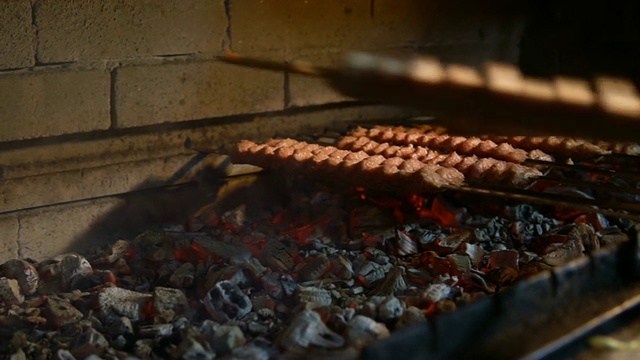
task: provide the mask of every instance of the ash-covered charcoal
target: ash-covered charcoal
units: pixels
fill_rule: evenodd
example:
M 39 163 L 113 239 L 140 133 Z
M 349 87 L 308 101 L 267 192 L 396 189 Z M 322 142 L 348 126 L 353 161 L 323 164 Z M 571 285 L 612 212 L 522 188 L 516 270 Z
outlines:
M 207 310 L 214 320 L 225 323 L 231 320 L 239 319 L 250 312 L 252 308 L 252 304 L 250 300 L 242 291 L 238 286 L 228 281 L 220 281 L 208 292 L 202 302 Z
M 180 316 L 185 315 L 190 316 L 190 309 L 188 301 L 183 291 L 179 289 L 160 287 L 156 287 L 153 292 L 153 301 L 152 303 L 153 309 L 157 314 L 164 315 L 163 317 L 167 318 L 167 312 L 172 311 L 172 316 L 169 316 L 168 320 L 173 320 L 173 316 Z
M 97 266 L 107 264 L 111 264 L 121 259 L 126 255 L 130 248 L 129 242 L 125 240 L 118 240 L 112 245 L 110 249 L 110 253 L 102 256 L 96 259 L 91 262 L 94 266 Z
M 383 339 L 391 335 L 385 324 L 377 322 L 373 319 L 369 317 L 361 315 L 355 315 L 348 323 L 345 332 L 345 337 L 350 345 L 360 348 L 374 341 Z
M 384 279 L 378 283 L 372 293 L 373 296 L 382 296 L 401 295 L 403 291 L 407 289 L 408 285 L 404 278 L 405 270 L 402 266 L 396 266 L 388 272 Z
M 47 320 L 47 325 L 53 328 L 59 328 L 74 323 L 83 318 L 84 314 L 72 305 L 70 301 L 54 295 L 48 296 L 42 310 L 42 314 Z
M 327 256 L 321 253 L 314 258 L 306 262 L 306 263 L 298 273 L 301 280 L 306 281 L 311 281 L 316 280 L 322 277 L 330 268 L 331 264 Z
M 36 292 L 38 287 L 39 276 L 34 266 L 26 261 L 18 259 L 11 259 L 4 263 L 0 269 L 0 275 L 9 279 L 14 279 L 17 281 L 23 295 L 30 295 Z
M 125 316 L 134 321 L 142 320 L 146 316 L 145 313 L 147 306 L 152 300 L 152 295 L 133 291 L 118 287 L 106 287 L 98 291 L 98 302 L 100 312 L 108 324 L 113 319 Z
M 394 326 L 394 329 L 399 329 L 426 323 L 427 319 L 420 309 L 414 306 L 408 306 L 405 310 Z
M 106 355 L 106 351 L 110 349 L 110 344 L 103 334 L 91 327 L 86 327 L 80 335 L 76 337 L 71 346 L 70 349 L 75 358 L 80 358 L 85 359 L 91 356 L 98 356 Z
M 18 305 L 22 304 L 25 300 L 20 288 L 18 281 L 14 279 L 9 279 L 5 277 L 0 277 L 0 297 L 6 305 L 10 306 L 14 305 Z
M 191 263 L 183 263 L 170 275 L 169 280 L 169 285 L 178 288 L 187 288 L 194 284 L 195 278 L 195 266 Z
M 267 243 L 259 256 L 261 262 L 270 267 L 272 270 L 280 272 L 286 272 L 294 268 L 294 259 L 298 254 L 298 249 L 295 243 L 289 240 L 272 240 Z
M 311 346 L 316 346 L 322 348 L 339 348 L 343 346 L 345 342 L 343 337 L 329 329 L 323 321 L 317 312 L 310 310 L 304 310 L 293 317 L 292 321 L 283 331 L 278 341 L 278 345 L 283 349 L 308 348 Z
M 333 275 L 340 279 L 344 280 L 348 280 L 353 279 L 354 273 L 353 267 L 351 262 L 348 258 L 341 254 L 337 254 L 332 257 L 330 261 L 330 270 Z
M 394 245 L 395 251 L 398 256 L 404 256 L 416 254 L 418 251 L 418 246 L 416 242 L 405 232 L 397 228 L 396 233 Z
M 93 273 L 93 269 L 89 261 L 83 256 L 76 254 L 68 254 L 62 258 L 60 265 L 62 288 L 66 291 L 78 289 L 85 289 L 91 286 L 91 282 L 89 276 Z
M 173 243 L 165 232 L 147 231 L 137 236 L 131 243 L 135 250 L 135 255 L 149 261 L 168 261 L 175 260 L 175 250 L 173 247 Z
M 194 247 L 210 258 L 212 256 L 218 257 L 229 261 L 232 259 L 242 262 L 251 258 L 251 254 L 248 248 L 244 244 L 237 242 L 231 243 L 211 238 L 201 234 L 197 234 L 197 237 L 193 240 Z
M 324 289 L 318 287 L 308 286 L 302 286 L 298 288 L 296 296 L 298 304 L 302 306 L 303 308 L 311 310 L 320 307 L 328 306 L 332 304 L 332 300 L 331 293 Z
M 199 329 L 199 331 L 206 340 L 208 344 L 215 352 L 219 356 L 223 356 L 229 354 L 235 349 L 245 345 L 247 341 L 242 330 L 238 326 L 220 325 L 209 320 L 205 320 Z

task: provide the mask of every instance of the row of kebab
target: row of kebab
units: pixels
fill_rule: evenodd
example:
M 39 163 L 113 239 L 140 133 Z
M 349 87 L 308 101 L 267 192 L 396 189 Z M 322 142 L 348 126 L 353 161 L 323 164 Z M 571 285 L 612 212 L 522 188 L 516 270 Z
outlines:
M 509 288 L 513 283 L 607 246 L 627 240 L 628 221 L 589 212 L 566 212 L 555 208 L 513 203 L 498 206 L 445 191 L 473 181 L 496 182 L 522 188 L 544 174 L 541 162 L 582 160 L 613 153 L 639 155 L 639 145 L 600 143 L 564 138 L 472 138 L 446 135 L 436 128 L 377 127 L 356 129 L 327 146 L 293 139 L 273 139 L 261 144 L 243 140 L 232 155 L 234 163 L 247 163 L 284 173 L 291 200 L 256 213 L 245 204 L 222 212 L 209 205 L 185 222 L 116 242 L 109 247 L 80 254 L 64 254 L 47 260 L 11 259 L 0 267 L 0 352 L 15 359 L 150 358 L 210 359 L 335 358 L 356 359 L 365 345 L 384 339 L 401 329 L 426 323 L 432 317 Z M 338 192 L 332 183 L 338 181 L 354 185 Z

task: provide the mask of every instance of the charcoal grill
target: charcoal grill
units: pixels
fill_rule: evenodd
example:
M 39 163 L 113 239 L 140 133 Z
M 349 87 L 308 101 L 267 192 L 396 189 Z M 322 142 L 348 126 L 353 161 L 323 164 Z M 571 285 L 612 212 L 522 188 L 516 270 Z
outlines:
M 138 38 L 138 32 L 150 34 L 154 21 L 127 23 L 128 16 L 112 16 L 135 2 L 120 1 L 107 6 L 88 0 L 86 8 L 77 2 L 12 1 L 0 18 L 15 20 L 19 38 L 10 33 L 9 40 L 27 38 L 16 52 L 26 55 L 0 60 L 0 75 L 28 87 L 43 76 L 47 91 L 67 94 L 67 89 L 50 86 L 70 73 L 79 79 L 89 73 L 98 84 L 91 83 L 90 89 L 102 89 L 95 94 L 82 88 L 68 97 L 81 100 L 69 102 L 61 95 L 61 107 L 81 109 L 67 119 L 52 111 L 52 122 L 41 129 L 34 123 L 2 137 L 3 165 L 0 175 L 13 190 L 2 194 L 8 205 L 1 209 L 11 218 L 15 215 L 18 248 L 8 250 L 13 255 L 51 256 L 49 248 L 57 252 L 85 250 L 106 239 L 132 238 L 149 223 L 184 221 L 185 214 L 213 201 L 221 212 L 243 203 L 269 206 L 281 199 L 282 175 L 230 162 L 228 157 L 238 140 L 248 139 L 259 142 L 270 138 L 290 138 L 324 146 L 337 145 L 341 137 L 358 126 L 368 130 L 380 126 L 438 130 L 443 126 L 462 137 L 492 134 L 595 138 L 601 147 L 603 142 L 638 141 L 640 101 L 632 84 L 638 53 L 603 57 L 601 53 L 582 62 L 573 57 L 567 38 L 553 43 L 553 49 L 546 49 L 547 28 L 540 30 L 541 21 L 552 17 L 545 5 L 523 32 L 521 65 L 529 73 L 546 76 L 569 72 L 581 76 L 591 75 L 595 70 L 631 78 L 556 77 L 554 81 L 525 77 L 514 66 L 492 63 L 485 70 L 471 65 L 485 60 L 485 28 L 473 29 L 473 41 L 458 29 L 467 27 L 467 4 L 440 5 L 458 16 L 452 27 L 442 26 L 445 39 L 433 48 L 430 35 L 417 35 L 397 18 L 414 12 L 414 6 L 430 14 L 433 2 L 348 1 L 341 6 L 304 2 L 304 6 L 283 0 L 272 6 L 260 1 L 261 10 L 268 10 L 264 23 L 247 15 L 255 12 L 238 1 L 197 1 L 211 18 L 223 25 L 202 31 L 209 18 L 192 19 L 199 28 L 194 44 L 175 46 L 184 39 Z M 544 169 L 542 176 L 526 187 L 468 179 L 462 185 L 439 189 L 445 195 L 499 203 L 530 203 L 615 217 L 629 241 L 604 248 L 518 282 L 503 292 L 459 307 L 455 312 L 438 314 L 426 323 L 396 332 L 387 339 L 365 347 L 359 356 L 364 359 L 415 358 L 569 358 L 588 347 L 588 341 L 594 335 L 608 333 L 637 320 L 640 315 L 640 230 L 635 224 L 640 217 L 638 149 L 628 148 L 633 154 L 611 154 L 609 151 L 576 159 L 571 163 L 561 156 L 554 160 L 525 159 L 522 165 Z M 376 34 L 383 36 L 380 44 L 363 44 L 364 48 L 435 54 L 466 61 L 466 56 L 455 56 L 469 48 L 474 55 L 465 65 L 427 57 L 406 61 L 358 52 L 347 58 L 344 67 L 313 66 L 297 60 L 319 54 L 323 59 L 334 52 L 334 47 L 358 47 L 357 36 L 348 33 L 368 32 L 370 27 L 349 26 L 353 14 L 356 21 L 372 20 Z M 61 231 L 60 246 L 41 246 L 50 240 L 48 231 L 23 231 L 47 227 L 77 215 L 41 215 L 68 203 L 98 203 L 116 197 L 119 205 L 105 217 L 82 214 L 92 228 L 79 233 Z M 515 63 L 513 38 L 519 36 L 512 7 L 495 0 L 483 22 L 502 22 L 490 42 L 506 49 L 487 52 Z M 85 184 L 92 181 L 109 183 L 124 168 L 123 185 L 88 193 L 55 189 L 70 173 Z M 213 73 L 214 84 L 242 100 L 242 110 L 206 102 L 214 86 L 199 77 L 204 71 Z M 331 12 L 331 20 L 295 24 L 304 29 L 299 35 L 289 29 L 307 3 Z M 135 188 L 136 180 L 127 178 L 137 163 L 164 166 L 160 180 L 147 179 Z M 327 90 L 319 84 L 300 80 L 299 75 L 328 78 L 346 97 L 331 93 L 327 105 L 313 97 Z M 238 67 L 216 67 L 223 62 L 282 71 L 272 78 L 258 76 L 269 72 L 231 72 Z M 40 107 L 27 120 L 39 119 L 52 107 L 48 94 L 37 98 L 37 89 L 28 88 L 35 102 L 44 98 L 44 113 Z M 168 17 L 175 4 L 169 1 L 156 9 L 146 3 L 137 14 L 157 11 Z M 617 54 L 619 43 L 610 46 L 601 40 L 612 34 L 591 36 L 599 41 L 593 48 Z M 578 43 L 576 56 L 597 53 L 588 44 Z M 307 36 L 329 24 L 332 38 Z M 211 39 L 219 35 L 222 49 L 213 54 Z M 544 191 L 552 186 L 574 189 L 561 194 Z M 615 8 L 623 6 L 633 14 L 637 6 L 623 0 Z M 14 335 L 9 327 L 0 331 L 0 341 Z M 569 47 L 563 55 L 546 53 L 547 50 L 559 52 L 558 43 Z M 25 233 L 39 235 L 34 243 L 19 237 Z M 385 42 L 401 33 L 412 33 L 404 40 Z M 625 14 L 623 30 L 636 29 Z M 621 44 L 636 43 L 633 36 L 622 36 Z M 59 41 L 68 32 L 73 47 Z M 543 52 L 526 57 L 536 44 Z M 83 126 L 85 112 L 94 124 Z M 337 192 L 345 191 L 344 181 L 338 181 Z M 571 66 L 588 63 L 595 66 L 585 69 Z M 586 3 L 585 13 L 599 12 Z M 190 33 L 191 27 L 183 27 L 176 34 Z M 373 105 L 371 103 L 400 105 L 401 108 Z M 566 36 L 563 25 L 551 24 Z M 254 104 L 246 99 L 260 98 L 263 103 Z M 195 91 L 184 84 L 198 83 Z M 561 5 L 565 15 L 571 4 Z M 230 77 L 217 77 L 229 69 Z M 282 98 L 269 96 L 282 90 Z M 90 92 L 97 104 L 86 100 Z M 546 67 L 548 61 L 562 63 Z M 16 186 L 24 177 L 24 187 Z

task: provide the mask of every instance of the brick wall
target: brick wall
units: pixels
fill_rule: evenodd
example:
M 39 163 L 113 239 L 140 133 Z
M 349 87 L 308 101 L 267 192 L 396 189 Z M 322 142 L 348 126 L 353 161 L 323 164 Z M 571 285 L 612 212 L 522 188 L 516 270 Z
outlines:
M 306 120 L 308 129 L 318 129 L 342 119 L 391 116 L 404 110 L 375 107 L 331 107 L 349 100 L 317 80 L 231 66 L 214 61 L 225 49 L 282 61 L 303 59 L 331 65 L 346 48 L 391 54 L 432 53 L 450 61 L 477 64 L 488 58 L 515 62 L 520 22 L 502 0 L 485 1 L 478 5 L 460 0 L 263 0 L 0 0 L 0 174 L 0 260 L 17 255 L 39 258 L 66 249 L 68 245 L 83 239 L 99 217 L 113 213 L 129 192 L 189 182 L 184 177 L 177 181 L 174 175 L 193 162 L 194 154 L 184 144 L 215 148 L 231 140 L 246 136 L 263 137 L 296 130 Z M 200 166 L 212 165 L 217 159 L 201 160 Z M 70 228 L 61 231 L 60 223 Z

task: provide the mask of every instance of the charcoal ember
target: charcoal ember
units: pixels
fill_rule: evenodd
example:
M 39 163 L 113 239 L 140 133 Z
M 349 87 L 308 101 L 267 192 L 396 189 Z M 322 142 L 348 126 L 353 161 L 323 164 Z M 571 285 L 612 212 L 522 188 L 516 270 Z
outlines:
M 444 255 L 452 253 L 462 246 L 470 241 L 472 237 L 472 233 L 469 231 L 460 231 L 436 240 L 436 252 L 440 255 Z
M 158 324 L 144 325 L 139 327 L 138 332 L 139 336 L 143 338 L 152 338 L 157 340 L 171 336 L 174 332 L 173 324 L 163 323 L 165 324 Z
M 85 359 L 92 355 L 101 355 L 111 348 L 107 339 L 98 331 L 90 327 L 86 327 L 82 333 L 74 340 L 70 348 L 71 353 L 77 358 Z
M 399 318 L 404 313 L 405 307 L 403 303 L 397 298 L 393 296 L 390 296 L 385 298 L 378 304 L 377 309 L 377 313 L 376 320 L 386 323 L 392 322 Z
M 492 294 L 496 292 L 497 286 L 494 284 L 485 280 L 485 278 L 473 271 L 461 274 L 461 281 L 470 286 L 472 286 L 488 294 Z
M 138 321 L 144 318 L 147 305 L 152 299 L 152 295 L 137 292 L 118 287 L 111 286 L 99 290 L 98 297 L 99 308 L 103 318 L 108 324 L 113 319 L 123 316 L 127 317 L 133 321 Z
M 238 326 L 220 325 L 209 320 L 205 320 L 200 327 L 199 331 L 212 349 L 219 355 L 224 355 L 228 354 L 235 349 L 246 344 L 246 340 L 243 332 Z
M 374 341 L 388 337 L 391 333 L 385 324 L 377 322 L 373 319 L 369 317 L 361 315 L 355 315 L 349 322 L 344 332 L 344 335 L 350 345 L 357 347 L 362 347 Z
M 444 299 L 440 300 L 435 303 L 436 307 L 436 309 L 438 313 L 451 312 L 456 311 L 457 307 L 456 303 L 452 300 L 448 299 Z
M 362 204 L 352 209 L 349 214 L 349 233 L 354 239 L 363 236 L 371 236 L 375 234 L 380 235 L 381 238 L 390 237 L 394 236 L 394 228 L 397 222 L 393 215 L 390 211 L 379 206 L 368 204 Z
M 185 263 L 177 268 L 175 272 L 170 275 L 169 280 L 169 285 L 178 288 L 187 288 L 194 284 L 195 278 L 195 268 L 193 264 L 189 263 Z
M 211 289 L 217 283 L 221 281 L 226 281 L 234 285 L 244 288 L 250 285 L 253 280 L 254 274 L 248 269 L 242 266 L 228 265 L 221 265 L 209 268 L 205 277 L 205 280 L 202 286 L 205 290 Z
M 294 258 L 298 256 L 298 249 L 295 243 L 289 240 L 272 240 L 267 243 L 259 256 L 259 260 L 274 271 L 281 272 L 286 272 L 294 268 Z
M 47 320 L 48 325 L 54 328 L 59 328 L 74 323 L 84 317 L 83 313 L 72 305 L 68 299 L 64 299 L 54 295 L 46 297 L 47 299 L 42 310 L 42 314 Z
M 542 256 L 543 261 L 547 264 L 553 266 L 559 266 L 573 259 L 583 256 L 584 246 L 580 239 L 576 237 L 565 236 L 564 241 L 550 244 L 545 250 L 545 252 Z
M 271 348 L 269 345 L 265 346 L 260 344 L 255 344 L 255 341 L 246 345 L 233 349 L 231 354 L 231 358 L 235 360 L 268 360 L 276 357 L 275 349 Z
M 405 268 L 400 266 L 395 266 L 390 270 L 382 281 L 378 283 L 372 292 L 372 296 L 388 296 L 400 294 L 408 287 L 404 277 L 405 272 Z
M 322 348 L 338 348 L 343 346 L 345 342 L 343 337 L 329 329 L 323 321 L 317 312 L 310 310 L 304 310 L 294 316 L 290 323 L 282 332 L 278 340 L 278 345 L 282 348 L 287 349 L 304 348 L 308 348 L 313 345 Z
M 213 204 L 207 204 L 201 208 L 195 213 L 187 219 L 186 230 L 190 232 L 197 232 L 206 230 L 210 228 L 214 228 L 218 226 L 220 220 L 219 216 L 214 207 Z
M 175 250 L 170 237 L 165 232 L 147 231 L 135 237 L 131 244 L 134 249 L 134 255 L 148 261 L 162 262 L 160 261 L 171 261 L 175 260 Z
M 283 275 L 276 273 L 269 273 L 261 278 L 263 287 L 272 298 L 281 300 L 287 298 L 292 297 L 295 293 L 297 291 L 298 285 L 293 279 L 290 275 Z
M 358 264 L 356 269 L 357 278 L 363 285 L 368 286 L 377 281 L 383 279 L 393 266 L 392 264 L 380 265 L 378 263 L 368 260 L 365 258 L 362 262 Z
M 440 300 L 449 298 L 453 295 L 454 291 L 452 287 L 446 284 L 442 283 L 432 283 L 421 293 L 421 297 L 426 300 L 430 302 L 434 303 Z
M 134 349 L 134 354 L 138 357 L 142 359 L 148 359 L 152 357 L 153 352 L 154 340 L 150 339 L 140 339 L 135 342 Z
M 118 240 L 111 246 L 109 254 L 98 258 L 93 260 L 91 263 L 95 266 L 103 265 L 108 264 L 112 264 L 120 260 L 125 260 L 122 258 L 126 255 L 130 248 L 129 242 L 125 240 Z
M 314 309 L 320 307 L 327 306 L 331 305 L 332 301 L 331 293 L 324 289 L 318 287 L 310 286 L 300 286 L 297 292 L 296 297 L 298 304 L 302 305 L 306 309 Z
M 386 252 L 380 249 L 372 247 L 368 247 L 364 249 L 363 254 L 367 259 L 371 259 L 376 263 L 380 265 L 386 265 L 390 262 L 390 258 Z
M 59 360 L 74 360 L 76 359 L 74 355 L 68 350 L 64 349 L 58 349 L 56 352 L 56 358 Z
M 18 281 L 15 279 L 9 279 L 5 277 L 0 277 L 0 297 L 7 306 L 18 305 L 22 304 L 25 300 L 24 296 L 21 291 Z
M 253 336 L 264 336 L 268 334 L 270 330 L 270 326 L 266 324 L 255 321 L 251 321 L 247 323 L 247 331 Z
M 232 209 L 227 211 L 221 216 L 221 220 L 224 225 L 226 229 L 234 233 L 239 233 L 243 231 L 248 220 L 247 217 L 247 212 L 246 205 L 242 204 Z
M 498 286 L 502 286 L 509 285 L 519 278 L 519 271 L 511 267 L 498 267 L 491 270 L 486 274 L 485 278 L 489 281 Z
M 420 324 L 423 324 L 427 321 L 425 316 L 420 309 L 414 306 L 408 306 L 405 310 L 396 323 L 393 329 L 399 329 L 409 327 Z
M 592 225 L 588 224 L 581 223 L 577 223 L 574 227 L 568 234 L 568 238 L 581 243 L 584 248 L 584 253 L 590 253 L 600 248 L 600 244 L 595 230 Z
M 450 263 L 454 264 L 456 269 L 456 273 L 465 273 L 471 271 L 472 267 L 471 260 L 468 256 L 464 255 L 456 254 L 451 254 L 446 257 L 450 262 Z
M 484 259 L 486 253 L 479 245 L 468 243 L 462 243 L 461 248 L 464 252 L 470 259 L 472 266 L 477 267 L 481 264 Z
M 27 261 L 16 259 L 11 259 L 4 263 L 0 269 L 0 275 L 9 279 L 15 279 L 19 285 L 23 295 L 30 295 L 36 292 L 38 287 L 39 276 L 34 266 Z
M 252 304 L 250 300 L 242 291 L 238 286 L 228 281 L 220 281 L 213 286 L 202 301 L 206 309 L 214 320 L 224 323 L 230 320 L 235 320 L 241 318 L 252 310 Z
M 247 247 L 243 244 L 238 242 L 227 242 L 212 238 L 205 235 L 198 235 L 193 242 L 197 251 L 208 257 L 217 257 L 229 261 L 234 260 L 240 262 L 247 262 L 251 257 L 251 253 Z
M 338 278 L 344 280 L 349 280 L 353 278 L 354 272 L 352 264 L 350 260 L 346 257 L 340 254 L 333 256 L 330 260 L 330 272 Z
M 175 359 L 196 360 L 211 360 L 216 357 L 216 353 L 207 347 L 209 346 L 203 346 L 202 343 L 191 336 L 186 336 L 170 353 L 171 357 Z
M 156 287 L 153 292 L 153 310 L 158 314 L 165 314 L 169 311 L 178 316 L 186 314 L 190 310 L 187 298 L 183 291 L 179 289 L 162 287 Z M 173 315 L 172 317 L 167 320 L 173 320 Z
M 485 257 L 486 266 L 486 272 L 496 268 L 506 268 L 508 267 L 517 270 L 519 265 L 519 253 L 515 250 L 503 250 L 499 251 L 495 251 L 491 252 Z
M 314 258 L 308 261 L 307 262 L 298 273 L 299 277 L 304 281 L 311 281 L 319 279 L 330 269 L 331 264 L 327 256 L 321 253 Z
M 628 235 L 619 228 L 615 226 L 611 227 L 605 228 L 597 232 L 597 237 L 598 235 L 600 245 L 603 247 L 607 246 L 616 245 L 628 241 L 629 239 Z
M 405 232 L 397 228 L 396 234 L 393 245 L 395 252 L 398 256 L 406 256 L 416 254 L 418 251 L 418 246 L 416 242 Z
M 128 336 L 133 336 L 134 330 L 133 324 L 129 318 L 124 316 L 116 319 L 106 329 L 109 336 L 113 338 L 124 335 Z
M 113 263 L 111 269 L 114 274 L 119 276 L 123 275 L 127 275 L 131 273 L 131 269 L 128 264 L 126 260 L 124 258 L 120 258 Z

